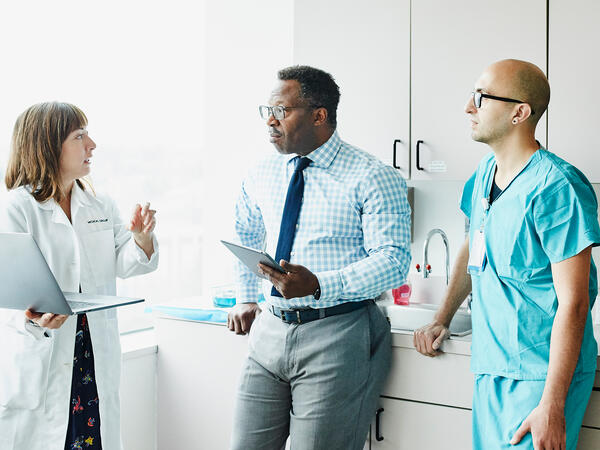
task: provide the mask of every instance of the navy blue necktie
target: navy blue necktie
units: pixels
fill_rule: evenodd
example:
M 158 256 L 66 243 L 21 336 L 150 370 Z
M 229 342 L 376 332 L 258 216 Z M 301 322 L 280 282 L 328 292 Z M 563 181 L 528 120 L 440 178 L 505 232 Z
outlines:
M 304 157 L 296 159 L 296 167 L 289 183 L 280 229 L 275 259 L 278 263 L 282 259 L 289 261 L 292 247 L 295 235 L 297 222 L 302 203 L 304 187 L 304 180 L 302 172 L 312 161 L 308 158 Z M 271 296 L 283 297 L 273 286 L 271 292 Z

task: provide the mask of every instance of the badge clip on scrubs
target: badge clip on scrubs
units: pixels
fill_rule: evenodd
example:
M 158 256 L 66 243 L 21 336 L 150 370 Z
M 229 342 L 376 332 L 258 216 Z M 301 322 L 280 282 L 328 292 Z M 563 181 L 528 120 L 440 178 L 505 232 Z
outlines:
M 490 206 L 488 201 L 486 198 L 482 198 L 482 206 L 484 210 L 484 216 L 482 219 L 480 229 L 475 231 L 469 255 L 468 268 L 469 273 L 479 273 L 484 270 L 486 262 L 486 257 L 484 227 L 484 221 Z

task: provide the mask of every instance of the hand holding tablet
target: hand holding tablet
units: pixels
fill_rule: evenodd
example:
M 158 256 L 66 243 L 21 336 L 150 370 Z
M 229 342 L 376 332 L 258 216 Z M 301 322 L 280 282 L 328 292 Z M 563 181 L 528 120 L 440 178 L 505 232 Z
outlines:
M 270 267 L 282 273 L 287 273 L 270 255 L 263 251 L 256 250 L 251 248 L 232 243 L 227 241 L 221 240 L 224 245 L 242 262 L 255 274 L 261 278 L 266 279 L 268 278 L 259 271 L 258 264 L 260 263 Z

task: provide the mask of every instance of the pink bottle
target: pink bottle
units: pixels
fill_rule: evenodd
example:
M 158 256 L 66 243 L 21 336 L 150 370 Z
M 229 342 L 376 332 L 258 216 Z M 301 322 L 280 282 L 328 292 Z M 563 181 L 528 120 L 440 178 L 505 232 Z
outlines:
M 391 290 L 394 298 L 394 303 L 398 305 L 409 305 L 409 301 L 411 294 L 412 289 L 410 283 L 407 283 L 399 287 Z

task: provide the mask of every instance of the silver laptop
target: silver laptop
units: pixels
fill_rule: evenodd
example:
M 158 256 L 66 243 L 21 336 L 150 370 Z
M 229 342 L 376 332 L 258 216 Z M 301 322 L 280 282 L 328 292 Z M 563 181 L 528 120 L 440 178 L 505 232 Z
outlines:
M 94 311 L 143 302 L 145 299 L 62 292 L 44 257 L 32 236 L 26 233 L 0 233 L 0 308 L 24 310 L 30 309 L 36 312 L 70 315 Z

